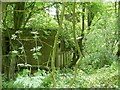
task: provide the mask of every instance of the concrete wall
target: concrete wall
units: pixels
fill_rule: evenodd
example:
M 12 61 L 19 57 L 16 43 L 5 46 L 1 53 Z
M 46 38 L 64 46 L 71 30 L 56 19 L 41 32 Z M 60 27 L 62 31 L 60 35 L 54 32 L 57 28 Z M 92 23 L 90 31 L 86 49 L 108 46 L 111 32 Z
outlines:
M 45 38 L 41 37 L 43 36 L 43 32 L 41 32 L 43 31 L 39 32 L 40 39 L 38 41 L 38 46 L 41 46 L 42 44 L 42 48 L 41 51 L 42 55 L 39 60 L 40 64 L 44 64 L 42 63 L 47 62 L 48 59 L 53 46 L 54 40 L 54 39 L 56 32 L 52 31 L 54 32 L 52 32 Z M 32 65 L 36 65 L 37 63 L 37 61 L 33 59 L 32 52 L 29 50 L 32 49 L 34 46 L 35 48 L 35 43 L 33 39 L 33 35 L 32 35 L 30 30 L 21 30 L 24 32 L 19 36 L 21 37 L 20 41 L 21 41 L 25 49 L 26 54 L 27 58 L 27 63 L 31 64 Z M 3 37 L 2 43 L 3 41 L 2 49 L 4 50 L 2 50 L 4 55 L 9 52 L 8 47 L 9 47 L 8 43 L 5 43 L 10 41 L 5 38 L 7 37 L 8 39 L 8 36 L 7 31 L 5 31 L 4 30 L 3 35 L 2 39 Z M 12 43 L 14 47 L 15 48 L 20 51 L 18 48 L 22 45 L 16 40 L 12 40 Z M 17 63 L 24 62 L 24 60 L 25 60 L 23 56 L 20 57 L 24 59 L 21 59 L 18 57 Z M 9 29 L 9 32 L 10 36 L 13 34 Z M 3 56 L 5 57 L 7 56 Z M 4 59 L 6 58 L 2 58 Z
M 54 31 L 52 31 L 48 36 L 47 35 L 45 39 L 44 36 L 43 38 L 44 32 L 40 31 L 39 33 L 40 39 L 38 41 L 38 46 L 42 46 L 41 52 L 42 54 L 40 58 L 39 59 L 40 65 L 43 65 L 44 64 L 45 66 L 48 60 L 53 47 L 55 36 L 56 32 Z M 33 65 L 37 65 L 37 61 L 33 58 L 32 54 L 34 53 L 30 51 L 34 46 L 35 48 L 35 41 L 33 39 L 33 35 L 32 35 L 30 30 L 21 30 L 24 32 L 19 36 L 21 37 L 20 41 L 21 41 L 25 49 L 27 61 L 27 63 Z M 72 57 L 71 54 L 72 56 L 71 52 L 67 51 L 64 51 L 64 44 L 65 43 L 61 42 L 57 50 L 56 60 L 55 63 L 57 67 L 59 67 L 57 66 L 63 67 L 69 63 L 70 63 L 70 62 L 72 58 L 70 57 Z M 7 35 L 9 34 L 5 34 L 7 33 L 6 30 L 3 34 L 3 54 L 7 53 L 5 52 L 8 51 L 8 48 L 6 48 L 6 42 L 10 42 L 4 39 L 9 36 Z M 12 40 L 12 43 L 14 47 L 18 50 L 20 49 L 18 49 L 21 45 L 18 41 L 14 40 Z M 18 57 L 17 62 L 18 63 L 25 63 L 25 58 L 23 56 L 19 56 L 21 57 Z M 10 36 L 12 35 L 10 34 L 14 34 L 13 33 L 9 31 Z M 2 58 L 5 59 L 9 59 L 7 58 Z

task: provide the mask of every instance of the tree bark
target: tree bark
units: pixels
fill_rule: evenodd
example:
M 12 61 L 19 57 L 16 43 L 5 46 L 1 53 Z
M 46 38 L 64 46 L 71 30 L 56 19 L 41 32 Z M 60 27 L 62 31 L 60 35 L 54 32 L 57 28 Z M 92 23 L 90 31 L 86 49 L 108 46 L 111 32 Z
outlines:
M 15 30 L 19 29 L 22 25 L 24 20 L 24 14 L 25 2 L 17 2 L 15 3 L 14 14 L 14 28 Z
M 15 76 L 15 71 L 16 59 L 16 54 L 10 53 L 9 57 L 11 62 L 10 61 L 9 74 L 9 79 L 12 79 L 13 80 Z

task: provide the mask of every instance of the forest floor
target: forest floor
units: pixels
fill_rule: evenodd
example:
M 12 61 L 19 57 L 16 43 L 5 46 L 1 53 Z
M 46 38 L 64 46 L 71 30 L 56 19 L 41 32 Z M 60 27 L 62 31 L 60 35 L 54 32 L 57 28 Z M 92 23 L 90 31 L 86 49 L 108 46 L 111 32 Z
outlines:
M 87 72 L 80 69 L 77 70 L 77 75 L 72 86 L 70 86 L 70 84 L 74 76 L 74 70 L 72 69 L 67 68 L 60 70 L 61 69 L 57 69 L 55 74 L 56 86 L 58 88 L 79 88 L 77 87 L 84 88 L 118 88 L 118 78 L 119 74 L 118 73 L 117 64 L 113 63 L 113 64 L 109 66 L 105 66 L 99 69 L 94 70 L 88 70 L 86 71 L 90 73 L 85 73 Z M 51 76 L 50 72 L 46 72 L 45 70 L 41 70 L 35 73 L 33 74 L 35 75 L 29 75 L 29 71 L 28 70 L 24 70 L 21 72 L 17 73 L 17 77 L 16 80 L 7 81 L 3 78 L 2 84 L 3 88 L 50 88 L 54 85 L 53 84 L 51 80 Z

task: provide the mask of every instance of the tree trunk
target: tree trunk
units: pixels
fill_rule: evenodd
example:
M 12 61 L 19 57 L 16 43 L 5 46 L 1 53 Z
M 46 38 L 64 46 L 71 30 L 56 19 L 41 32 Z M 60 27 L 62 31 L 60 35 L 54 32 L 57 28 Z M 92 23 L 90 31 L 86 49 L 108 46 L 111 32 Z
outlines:
M 95 13 L 94 15 L 92 9 L 91 11 L 92 7 L 90 4 L 90 2 L 88 2 L 88 19 L 87 17 L 88 21 L 88 30 L 90 30 L 90 27 L 92 23 L 93 17 L 94 19 Z
M 24 18 L 24 10 L 25 2 L 17 2 L 15 3 L 14 14 L 14 34 L 16 30 L 17 30 L 22 26 Z M 9 56 L 10 61 L 9 74 L 9 79 L 14 79 L 15 68 L 16 62 L 17 58 L 16 60 L 16 55 L 13 55 L 13 53 L 10 53 L 10 58 Z M 13 47 L 12 52 L 14 49 Z
M 117 1 L 115 1 L 115 13 L 117 13 Z
M 55 73 L 55 59 L 57 48 L 58 39 L 60 31 L 61 29 L 62 31 L 62 25 L 63 19 L 65 8 L 65 3 L 63 1 L 61 14 L 60 21 L 59 28 L 55 37 L 55 39 L 53 49 L 52 55 L 51 64 L 52 70 L 51 75 L 53 83 L 53 87 L 56 87 L 56 83 L 54 75 Z
M 14 14 L 14 29 L 17 30 L 22 26 L 24 19 L 24 14 L 25 2 L 17 2 L 15 3 Z
M 10 58 L 9 56 L 11 63 L 10 62 L 9 73 L 9 79 L 12 79 L 13 80 L 15 76 L 15 71 L 16 59 L 16 54 L 12 53 L 10 53 Z
M 81 59 L 82 61 L 82 53 L 81 53 L 79 45 L 76 38 L 76 31 L 75 27 L 76 23 L 75 20 L 76 22 L 75 17 L 75 8 L 76 2 L 74 2 L 73 5 L 73 33 L 75 45 L 75 49 L 78 50 L 79 58 L 76 63 L 74 70 L 74 77 L 73 77 L 69 86 L 71 87 L 73 84 L 77 74 L 78 64 L 79 66 Z
M 117 21 L 118 25 L 118 49 L 117 53 L 118 59 L 118 71 L 120 68 L 120 0 L 118 3 L 119 7 L 118 5 L 118 23 Z M 118 80 L 120 80 L 120 76 L 119 75 Z M 120 86 L 120 82 L 119 81 L 118 86 Z
M 84 24 L 85 18 L 85 13 L 84 15 L 85 11 L 85 3 L 83 3 L 82 6 L 82 13 L 83 11 L 82 18 L 82 26 L 81 37 L 83 37 L 79 40 L 80 50 L 83 56 L 83 42 L 82 44 L 84 36 L 84 32 L 85 28 L 84 29 L 85 23 Z
M 79 41 L 79 45 L 80 51 L 78 51 L 78 50 L 75 45 L 75 47 L 74 47 L 73 60 L 69 66 L 70 67 L 74 66 L 78 60 L 79 58 L 80 56 L 81 58 L 80 53 L 83 55 L 83 42 L 82 44 L 84 36 L 84 31 L 85 27 L 84 29 L 85 24 L 84 26 L 85 22 L 84 24 L 85 17 L 85 13 L 84 15 L 85 11 L 85 3 L 82 3 L 82 7 L 83 5 L 82 10 L 82 14 L 83 12 L 82 17 L 82 27 L 81 36 L 82 38 L 81 37 Z M 76 42 L 76 46 L 78 42 L 77 43 L 76 39 L 73 40 Z M 76 35 L 74 35 L 74 38 L 76 38 Z M 73 23 L 75 23 L 74 21 Z M 74 16 L 73 15 L 73 17 L 74 17 Z M 75 34 L 75 33 L 74 32 L 74 34 Z
M 120 57 L 120 0 L 118 3 L 119 7 L 118 5 L 118 47 L 117 56 Z
M 2 29 L 0 25 L 0 28 L 0 90 L 2 89 L 2 81 L 1 83 L 2 79 L 2 74 L 1 76 L 2 72 L 2 30 L 1 29 Z M 0 2 L 0 13 L 2 13 L 1 10 L 2 12 L 1 8 L 2 10 L 2 4 Z M 2 19 L 1 14 L 0 17 L 0 24 L 1 26 L 2 24 L 1 23 Z
M 9 80 L 9 69 L 10 61 L 8 56 L 6 56 L 3 62 L 4 66 L 3 64 L 4 68 L 4 72 L 8 80 Z M 4 44 L 5 42 L 5 48 L 6 46 L 5 51 L 6 52 L 2 52 L 6 55 L 9 55 L 10 49 L 10 43 L 9 36 L 6 36 L 4 40 L 5 40 Z

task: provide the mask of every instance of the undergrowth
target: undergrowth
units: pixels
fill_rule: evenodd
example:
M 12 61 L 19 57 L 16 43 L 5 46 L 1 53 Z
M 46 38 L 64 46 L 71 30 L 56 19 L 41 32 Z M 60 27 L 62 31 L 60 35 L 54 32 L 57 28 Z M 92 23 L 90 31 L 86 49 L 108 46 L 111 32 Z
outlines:
M 75 80 L 73 85 L 70 87 L 75 88 L 79 87 L 84 88 L 118 88 L 118 77 L 119 77 L 117 65 L 118 64 L 114 63 L 110 66 L 105 66 L 101 68 L 96 70 L 97 71 L 92 74 L 88 74 L 83 71 L 84 70 L 78 69 L 78 71 L 77 76 Z M 15 81 L 11 80 L 13 81 L 5 81 L 3 78 L 2 84 L 3 88 L 51 88 L 52 86 L 51 80 L 50 73 L 43 70 L 40 70 L 32 75 L 29 76 L 28 71 L 29 70 L 23 70 L 23 72 L 21 73 L 17 73 L 17 77 Z M 71 80 L 73 76 L 74 73 L 72 69 L 67 68 L 66 70 L 66 68 L 61 70 L 57 68 L 55 76 L 57 85 L 56 87 L 59 88 L 68 88 Z

